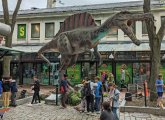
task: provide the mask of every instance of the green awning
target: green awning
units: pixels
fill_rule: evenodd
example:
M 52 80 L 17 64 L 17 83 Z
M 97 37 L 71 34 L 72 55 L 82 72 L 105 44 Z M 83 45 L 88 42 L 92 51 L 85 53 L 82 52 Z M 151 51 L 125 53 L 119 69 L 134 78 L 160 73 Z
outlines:
M 13 55 L 21 53 L 25 53 L 25 51 L 15 49 L 3 46 L 0 46 L 0 59 L 4 57 L 2 56 L 6 56 Z

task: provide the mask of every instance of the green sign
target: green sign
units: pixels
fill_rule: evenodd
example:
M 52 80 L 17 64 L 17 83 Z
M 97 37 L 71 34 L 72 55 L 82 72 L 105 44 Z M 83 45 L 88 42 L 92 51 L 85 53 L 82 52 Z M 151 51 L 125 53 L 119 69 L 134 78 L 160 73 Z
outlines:
M 70 79 L 72 83 L 77 84 L 81 82 L 81 68 L 80 64 L 77 64 L 71 67 L 67 68 L 67 74 L 69 79 Z
M 17 38 L 26 38 L 26 24 L 18 24 L 18 33 Z

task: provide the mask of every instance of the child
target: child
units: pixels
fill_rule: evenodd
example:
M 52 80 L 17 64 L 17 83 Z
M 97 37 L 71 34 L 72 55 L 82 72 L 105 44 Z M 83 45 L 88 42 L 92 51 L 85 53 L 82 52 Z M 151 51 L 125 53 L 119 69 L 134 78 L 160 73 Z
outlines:
M 16 95 L 18 91 L 17 87 L 16 80 L 13 80 L 11 77 L 11 106 L 16 107 L 17 106 L 16 103 Z
M 2 94 L 3 100 L 3 105 L 6 109 L 7 108 L 9 107 L 10 93 L 11 89 L 10 84 L 10 77 L 9 76 L 5 76 L 4 75 L 2 84 L 3 92 L 3 96 Z
M 118 89 L 115 87 L 117 87 L 114 83 L 110 83 L 109 86 L 111 92 L 110 99 L 111 103 L 112 101 L 111 105 L 112 103 L 112 111 L 114 115 L 115 119 L 115 120 L 119 120 L 119 97 L 120 93 Z
M 114 116 L 111 110 L 109 102 L 105 102 L 107 101 L 103 102 L 103 110 L 100 116 L 100 120 L 115 120 L 114 117 Z
M 77 111 L 84 112 L 86 107 L 86 102 L 85 89 L 85 85 L 87 81 L 85 80 L 83 80 L 82 83 L 83 85 L 80 91 L 81 91 L 81 104 L 75 107 L 74 107 Z

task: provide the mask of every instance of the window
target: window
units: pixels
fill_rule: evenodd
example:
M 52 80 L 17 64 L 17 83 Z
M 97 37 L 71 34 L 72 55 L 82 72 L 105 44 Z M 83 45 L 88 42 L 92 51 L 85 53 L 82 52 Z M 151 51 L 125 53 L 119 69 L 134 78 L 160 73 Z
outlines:
M 116 36 L 118 33 L 118 28 L 114 28 L 110 29 L 110 30 L 108 34 L 108 36 Z
M 31 38 L 40 38 L 40 23 L 33 23 L 35 24 L 31 24 Z
M 52 38 L 54 35 L 54 23 L 45 23 L 45 38 Z
M 60 29 L 61 27 L 62 26 L 64 22 L 60 22 Z
M 165 22 L 165 16 L 161 16 L 161 26 L 163 22 L 164 20 Z
M 148 34 L 146 24 L 144 20 L 142 23 L 142 34 Z
M 161 16 L 161 25 L 165 19 L 165 16 Z
M 97 25 L 98 26 L 102 25 L 101 24 L 101 20 L 95 20 L 95 22 Z
M 17 34 L 17 38 L 20 39 L 25 39 L 26 37 L 26 24 L 18 24 L 18 28 L 17 31 L 18 29 Z

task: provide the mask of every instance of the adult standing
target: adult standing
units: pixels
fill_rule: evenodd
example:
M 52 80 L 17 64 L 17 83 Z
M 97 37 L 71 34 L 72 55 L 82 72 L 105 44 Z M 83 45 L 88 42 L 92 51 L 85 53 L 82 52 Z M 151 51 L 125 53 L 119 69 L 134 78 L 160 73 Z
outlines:
M 31 104 L 35 103 L 33 102 L 37 100 L 35 99 L 38 99 L 40 104 L 40 98 L 39 94 L 40 90 L 40 84 L 38 79 L 37 76 L 33 76 L 34 84 L 32 88 L 32 90 L 34 90 L 33 98 L 31 102 Z
M 85 86 L 85 93 L 87 105 L 87 112 L 90 112 L 90 110 L 93 114 L 94 110 L 94 100 L 95 94 L 94 93 L 96 86 L 97 88 L 97 83 L 92 82 L 89 78 L 88 81 L 86 85 Z
M 125 72 L 124 68 L 121 68 L 121 88 L 125 87 L 124 86 L 125 80 Z
M 62 108 L 67 108 L 67 107 L 65 103 L 67 99 L 67 97 L 69 86 L 70 85 L 67 79 L 68 75 L 64 74 L 63 78 L 60 82 L 60 86 L 61 98 L 61 102 Z
M 112 101 L 112 111 L 114 115 L 115 119 L 115 120 L 119 120 L 119 97 L 120 93 L 118 89 L 117 89 L 115 84 L 114 83 L 110 83 L 109 85 L 110 91 L 113 91 L 113 93 L 110 98 L 110 101 Z
M 161 107 L 159 106 L 161 106 L 161 102 L 163 94 L 163 89 L 164 85 L 163 81 L 163 77 L 160 73 L 158 76 L 158 79 L 156 81 L 156 89 L 158 97 L 157 102 L 157 106 Z
M 3 91 L 2 84 L 2 79 L 0 79 L 0 98 L 2 95 L 2 89 Z
M 11 92 L 10 89 L 11 91 L 10 86 L 10 77 L 9 76 L 5 76 L 4 75 L 2 84 L 3 92 L 2 96 L 3 98 L 3 105 L 6 109 L 7 108 L 9 107 L 10 93 Z
M 16 107 L 17 106 L 16 103 L 16 93 L 18 92 L 16 80 L 14 78 L 13 80 L 11 76 L 11 106 Z
M 99 77 L 96 77 L 95 79 L 95 83 L 97 83 L 97 86 L 95 90 L 95 109 L 97 112 L 100 111 L 100 106 L 102 94 L 102 82 L 101 82 Z

